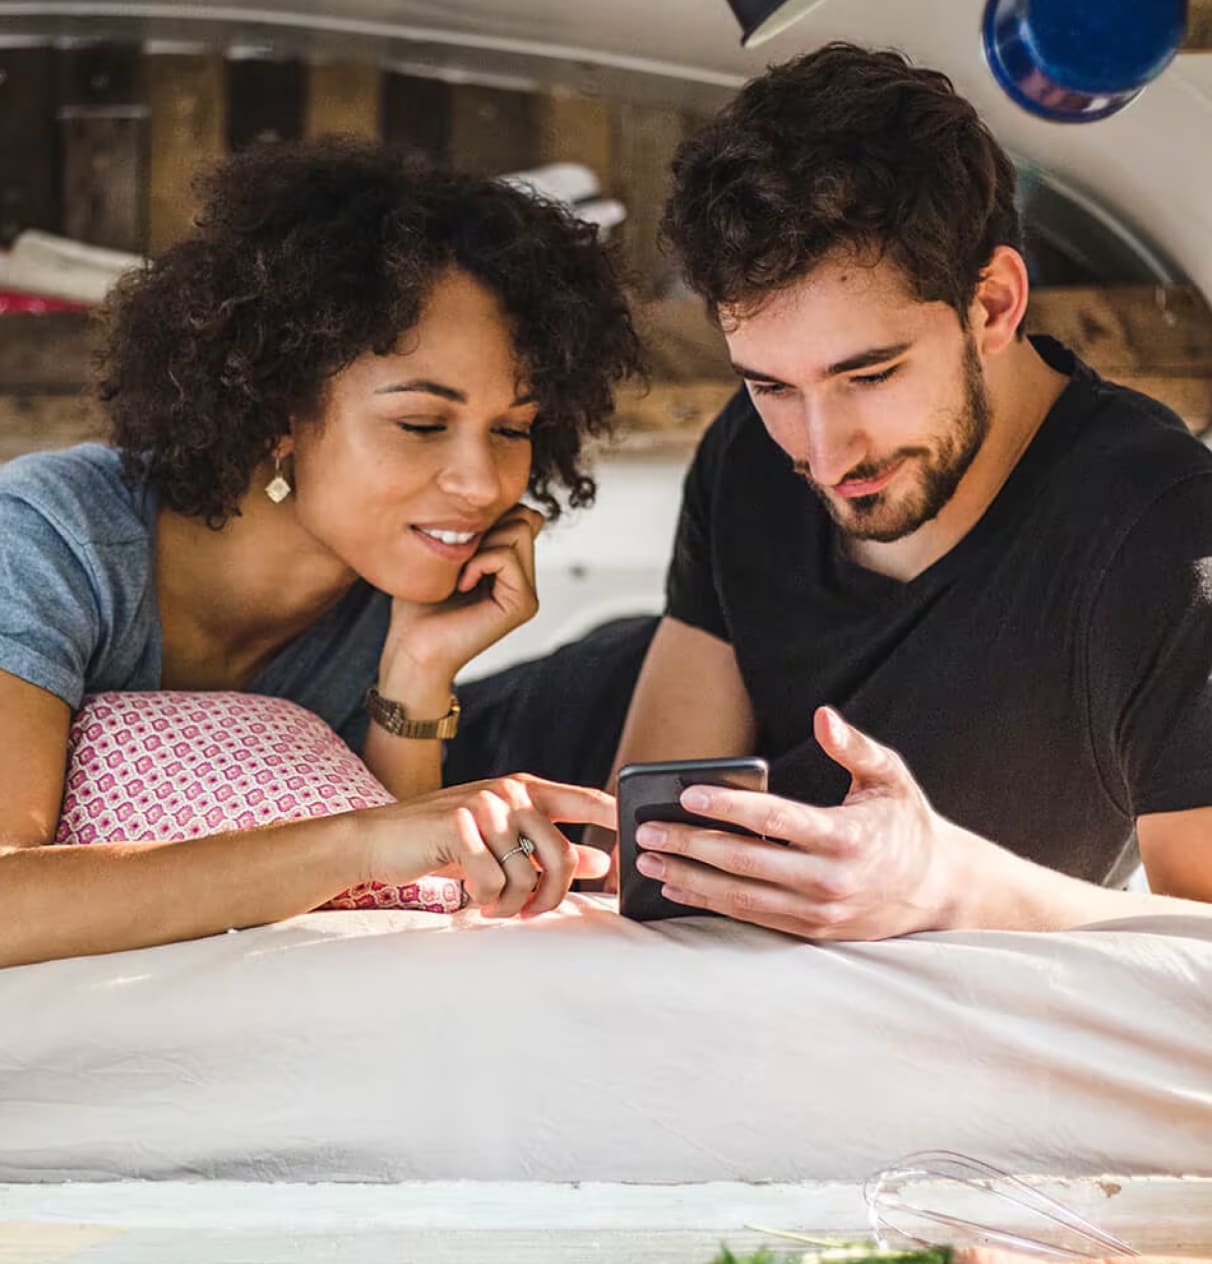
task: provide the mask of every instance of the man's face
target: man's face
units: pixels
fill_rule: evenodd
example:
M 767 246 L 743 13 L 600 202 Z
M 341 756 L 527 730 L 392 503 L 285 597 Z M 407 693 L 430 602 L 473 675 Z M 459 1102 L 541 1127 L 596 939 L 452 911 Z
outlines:
M 954 310 L 941 302 L 923 303 L 912 296 L 898 268 L 886 259 L 869 266 L 849 260 L 823 262 L 803 280 L 774 296 L 756 311 L 720 312 L 731 357 L 768 431 L 820 497 L 841 531 L 857 539 L 885 542 L 901 539 L 936 517 L 950 501 L 989 432 L 990 412 L 981 362 L 971 332 L 963 329 Z

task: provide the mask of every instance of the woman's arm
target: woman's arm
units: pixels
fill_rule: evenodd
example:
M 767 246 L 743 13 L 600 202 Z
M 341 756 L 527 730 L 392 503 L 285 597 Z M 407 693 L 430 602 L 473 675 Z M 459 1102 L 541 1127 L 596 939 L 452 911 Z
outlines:
M 418 720 L 438 720 L 450 711 L 453 679 L 470 660 L 537 613 L 534 546 L 544 520 L 538 512 L 518 504 L 502 517 L 482 541 L 479 550 L 463 568 L 454 595 L 436 606 L 396 599 L 380 664 L 378 688 L 383 696 L 402 705 L 407 716 Z M 397 799 L 404 801 L 441 786 L 441 748 L 439 740 L 396 737 L 371 722 L 363 755 L 369 768 Z
M 149 946 L 277 920 L 308 911 L 345 889 L 371 879 L 399 885 L 436 871 L 462 875 L 472 899 L 498 916 L 541 912 L 558 905 L 574 876 L 604 872 L 601 857 L 572 847 L 552 822 L 563 820 L 604 824 L 613 819 L 613 801 L 603 793 L 522 776 L 438 791 L 404 804 L 179 842 L 108 843 L 79 846 L 45 845 L 54 837 L 62 792 L 69 713 L 61 700 L 9 674 L 0 671 L 0 944 L 0 966 Z M 541 875 L 523 855 L 499 861 L 515 848 L 520 833 L 535 841 Z

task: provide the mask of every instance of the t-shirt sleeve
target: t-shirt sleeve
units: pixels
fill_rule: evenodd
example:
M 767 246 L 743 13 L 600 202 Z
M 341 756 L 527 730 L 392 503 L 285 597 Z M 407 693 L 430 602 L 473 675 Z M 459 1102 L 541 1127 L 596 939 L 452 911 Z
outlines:
M 730 639 L 727 624 L 718 595 L 711 530 L 713 489 L 716 483 L 723 426 L 727 417 L 725 413 L 713 425 L 702 440 L 684 482 L 682 500 L 671 562 L 667 573 L 665 614 L 726 641 Z
M 80 705 L 89 661 L 100 638 L 100 622 L 95 590 L 88 566 L 79 549 L 41 513 L 16 495 L 0 494 L 0 668 L 63 699 L 74 710 Z
M 1093 745 L 1110 792 L 1132 817 L 1212 805 L 1212 475 L 1194 475 L 1161 496 L 1128 532 L 1097 589 L 1089 629 L 1088 660 Z

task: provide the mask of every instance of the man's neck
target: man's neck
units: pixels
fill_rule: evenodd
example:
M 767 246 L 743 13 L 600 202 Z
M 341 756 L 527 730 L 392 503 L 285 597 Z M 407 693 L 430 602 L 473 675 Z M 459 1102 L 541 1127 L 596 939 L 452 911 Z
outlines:
M 981 519 L 1022 457 L 1048 413 L 1071 379 L 1047 364 L 1025 338 L 1000 357 L 985 377 L 992 417 L 988 435 L 950 501 L 935 518 L 907 537 L 886 543 L 852 539 L 847 543 L 847 556 L 860 566 L 906 583 L 915 578 L 952 550 Z

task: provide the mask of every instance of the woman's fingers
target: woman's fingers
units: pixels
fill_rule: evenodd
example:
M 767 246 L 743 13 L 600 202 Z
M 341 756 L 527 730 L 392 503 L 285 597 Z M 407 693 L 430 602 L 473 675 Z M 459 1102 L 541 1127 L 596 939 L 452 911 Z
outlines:
M 403 808 L 405 821 L 393 820 L 388 850 L 381 853 L 381 863 L 371 863 L 369 879 L 399 883 L 425 872 L 462 877 L 470 900 L 495 917 L 509 917 L 525 909 L 536 914 L 557 907 L 576 877 L 602 877 L 609 865 L 609 856 L 595 849 L 573 846 L 552 822 L 565 821 L 615 825 L 614 797 L 598 790 L 521 775 L 467 785 L 447 788 L 409 804 L 370 810 L 368 820 L 385 813 L 385 824 Z M 410 853 L 422 841 L 431 858 L 412 874 L 403 869 L 396 854 L 402 843 Z M 532 855 L 521 849 L 521 837 L 534 843 Z
M 534 809 L 525 809 L 512 813 L 511 824 L 515 830 L 515 848 L 524 837 L 534 844 L 533 856 L 515 854 L 503 865 L 511 875 L 529 868 L 532 889 L 514 912 L 524 907 L 528 913 L 537 914 L 556 908 L 567 893 L 578 868 L 578 857 L 572 845 L 546 817 Z
M 475 814 L 467 807 L 461 806 L 454 810 L 452 822 L 457 841 L 457 870 L 463 879 L 465 889 L 470 900 L 479 905 L 492 904 L 502 893 L 505 886 L 505 878 L 500 865 L 484 841 L 481 828 Z M 443 870 L 449 870 L 452 866 L 443 866 Z
M 465 566 L 458 585 L 460 591 L 470 591 L 485 575 L 492 574 L 508 580 L 508 562 L 513 559 L 526 589 L 533 591 L 535 584 L 535 541 L 545 521 L 538 512 L 519 505 L 495 525 L 484 537 L 476 554 Z M 486 564 L 491 558 L 496 562 L 491 567 Z
M 617 810 L 615 798 L 604 791 L 587 787 L 551 781 L 522 774 L 505 780 L 520 783 L 530 802 L 551 821 L 597 825 L 613 831 L 617 826 Z

